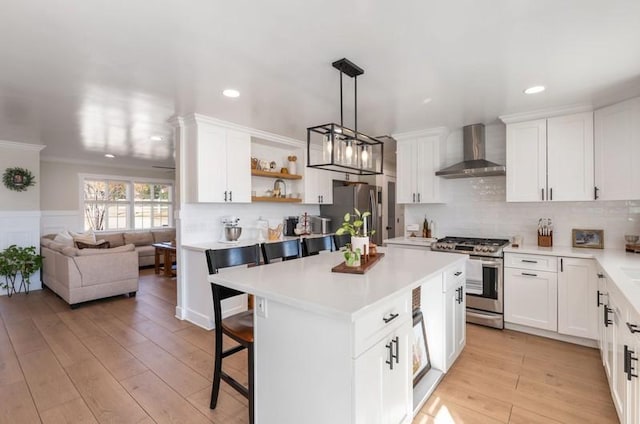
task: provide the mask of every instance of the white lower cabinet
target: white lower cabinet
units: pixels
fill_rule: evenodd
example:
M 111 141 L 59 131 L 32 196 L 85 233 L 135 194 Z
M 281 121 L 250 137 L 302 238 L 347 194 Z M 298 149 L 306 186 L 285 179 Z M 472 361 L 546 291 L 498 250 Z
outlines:
M 605 370 L 615 408 L 622 424 L 636 424 L 640 422 L 640 382 L 638 377 L 640 345 L 640 317 L 627 302 L 624 297 L 602 269 L 597 268 L 598 286 L 597 292 L 598 306 L 598 341 Z
M 598 336 L 597 317 L 597 306 L 595 300 L 597 293 L 597 279 L 595 262 L 590 259 L 566 258 L 560 258 L 558 277 L 558 333 L 596 340 Z
M 356 423 L 369 424 L 403 423 L 412 421 L 412 398 L 411 394 L 412 382 L 412 375 L 411 356 L 407 354 L 412 349 L 411 320 L 407 320 L 396 330 L 383 338 L 355 361 L 355 373 L 358 386 L 356 404 Z
M 447 286 L 445 294 L 445 325 L 446 329 L 445 334 L 445 361 L 447 370 L 451 367 L 463 349 L 466 341 L 466 333 L 465 329 L 466 319 L 466 303 L 464 274 L 454 275 L 461 270 L 451 270 L 449 273 L 445 274 L 451 278 Z
M 556 332 L 560 334 L 594 340 L 598 340 L 598 307 L 596 300 L 598 289 L 598 281 L 595 260 L 586 259 L 527 254 L 506 253 L 504 274 L 505 288 L 505 322 Z
M 504 268 L 504 318 L 506 322 L 552 331 L 557 331 L 557 273 L 519 268 Z

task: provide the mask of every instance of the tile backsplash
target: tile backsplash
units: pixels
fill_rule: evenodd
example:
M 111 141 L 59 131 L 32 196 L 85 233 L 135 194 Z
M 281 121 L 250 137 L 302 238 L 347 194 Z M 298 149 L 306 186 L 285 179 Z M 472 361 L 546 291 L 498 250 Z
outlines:
M 524 236 L 524 244 L 537 244 L 536 231 L 539 218 L 546 217 L 551 218 L 554 224 L 554 246 L 572 246 L 571 233 L 572 228 L 604 229 L 604 247 L 624 248 L 624 234 L 640 234 L 640 201 L 545 202 L 523 203 L 506 203 L 505 198 L 505 176 L 494 177 L 448 180 L 443 180 L 441 188 L 447 197 L 447 204 L 427 205 L 405 205 L 405 223 L 421 223 L 425 216 L 435 222 L 435 232 L 437 237 L 452 236 L 466 236 L 500 238 L 510 238 L 516 234 Z

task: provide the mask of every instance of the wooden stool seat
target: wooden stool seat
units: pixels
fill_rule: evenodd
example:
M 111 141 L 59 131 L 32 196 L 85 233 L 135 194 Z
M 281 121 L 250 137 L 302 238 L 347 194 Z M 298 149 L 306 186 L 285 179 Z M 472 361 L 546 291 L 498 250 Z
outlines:
M 235 339 L 239 342 L 253 343 L 254 339 L 253 332 L 253 311 L 249 310 L 227 317 L 222 320 L 222 327 L 224 332 L 229 336 Z

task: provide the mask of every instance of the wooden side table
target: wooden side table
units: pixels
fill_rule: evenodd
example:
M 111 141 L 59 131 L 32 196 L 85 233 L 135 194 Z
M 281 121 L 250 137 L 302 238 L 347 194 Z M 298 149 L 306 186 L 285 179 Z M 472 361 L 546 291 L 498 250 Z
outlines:
M 174 277 L 175 275 L 172 269 L 172 266 L 174 259 L 177 261 L 176 246 L 170 243 L 165 242 L 161 243 L 154 243 L 153 246 L 155 249 L 155 273 L 159 275 L 161 266 L 160 263 L 160 255 L 163 255 L 163 266 L 162 266 L 164 275 L 168 277 Z

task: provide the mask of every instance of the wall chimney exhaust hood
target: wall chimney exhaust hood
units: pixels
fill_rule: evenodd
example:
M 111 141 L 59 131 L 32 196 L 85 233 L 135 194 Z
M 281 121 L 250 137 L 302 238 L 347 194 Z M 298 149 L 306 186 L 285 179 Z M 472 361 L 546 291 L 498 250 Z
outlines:
M 463 137 L 464 161 L 436 172 L 435 175 L 450 179 L 457 178 L 466 178 L 492 176 L 501 176 L 506 174 L 506 166 L 496 164 L 485 159 L 485 129 L 483 124 L 474 124 L 463 127 Z

